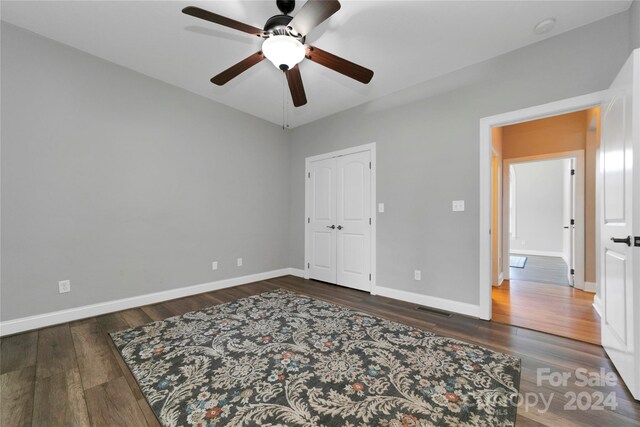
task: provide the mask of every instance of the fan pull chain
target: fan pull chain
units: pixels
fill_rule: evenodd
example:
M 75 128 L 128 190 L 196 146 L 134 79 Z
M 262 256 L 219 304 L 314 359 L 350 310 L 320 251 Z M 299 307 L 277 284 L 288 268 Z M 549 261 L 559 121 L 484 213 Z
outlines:
M 288 88 L 288 81 L 286 76 L 286 72 L 283 72 L 282 89 L 283 100 L 282 105 L 283 105 L 282 110 L 282 129 L 289 129 L 289 111 L 287 99 L 288 99 L 287 86 Z

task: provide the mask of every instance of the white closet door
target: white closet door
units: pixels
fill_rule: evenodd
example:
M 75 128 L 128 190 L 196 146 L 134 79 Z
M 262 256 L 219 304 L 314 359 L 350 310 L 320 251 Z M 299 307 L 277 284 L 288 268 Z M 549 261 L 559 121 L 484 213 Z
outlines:
M 309 228 L 310 247 L 309 274 L 311 278 L 336 284 L 336 177 L 336 162 L 334 158 L 312 162 L 310 170 L 310 205 Z
M 371 155 L 369 151 L 337 157 L 337 188 L 336 192 L 337 224 L 337 284 L 361 290 L 370 291 L 371 255 L 371 174 L 370 164 Z

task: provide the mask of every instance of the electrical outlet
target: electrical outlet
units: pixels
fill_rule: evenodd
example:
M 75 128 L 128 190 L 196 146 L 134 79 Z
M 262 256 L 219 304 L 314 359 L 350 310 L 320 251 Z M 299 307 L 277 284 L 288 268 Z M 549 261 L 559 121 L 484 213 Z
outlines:
M 217 261 L 213 261 L 211 267 L 212 265 L 212 270 L 214 271 L 218 269 L 218 263 Z
M 465 209 L 465 204 L 464 200 L 455 200 L 453 201 L 452 202 L 452 211 L 464 211 Z
M 421 280 L 421 271 L 419 270 L 415 270 L 414 273 L 414 280 L 419 281 Z
M 239 267 L 243 265 L 243 260 L 242 258 L 238 258 L 237 261 L 237 266 Z
M 70 280 L 65 280 L 63 281 L 59 281 L 58 283 L 59 289 L 59 293 L 66 293 L 70 292 L 70 288 L 71 284 L 70 285 Z

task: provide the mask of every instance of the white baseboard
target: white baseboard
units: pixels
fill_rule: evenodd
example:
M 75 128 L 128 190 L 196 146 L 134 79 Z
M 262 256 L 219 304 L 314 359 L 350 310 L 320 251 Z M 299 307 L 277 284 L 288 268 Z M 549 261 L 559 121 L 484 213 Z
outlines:
M 594 282 L 589 282 L 585 281 L 584 284 L 584 291 L 594 293 L 596 292 L 596 283 Z
M 512 248 L 508 251 L 513 254 L 524 255 L 541 256 L 558 257 L 562 257 L 564 256 L 563 252 L 545 251 L 532 250 L 520 249 L 514 249 Z
M 303 276 L 303 270 L 291 268 L 285 268 L 267 272 L 226 279 L 208 283 L 179 288 L 132 297 L 83 306 L 0 322 L 0 336 L 4 336 L 63 323 L 137 307 L 226 288 L 287 275 Z
M 596 294 L 594 297 L 593 307 L 595 309 L 599 316 L 602 316 L 602 302 L 599 296 Z
M 305 272 L 303 269 L 293 268 L 289 268 L 289 273 L 287 274 L 292 275 L 297 277 L 304 278 L 305 276 Z
M 380 286 L 376 286 L 376 294 L 378 295 L 400 300 L 438 309 L 466 315 L 475 317 L 479 317 L 480 311 L 480 306 L 436 297 L 419 294 L 407 291 L 399 290 Z

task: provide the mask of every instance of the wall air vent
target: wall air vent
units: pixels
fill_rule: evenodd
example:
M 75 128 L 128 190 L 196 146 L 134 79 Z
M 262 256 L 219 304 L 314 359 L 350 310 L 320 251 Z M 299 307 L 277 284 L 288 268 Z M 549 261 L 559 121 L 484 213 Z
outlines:
M 451 317 L 452 313 L 446 311 L 428 307 L 424 306 L 417 306 L 416 309 L 420 311 L 422 311 L 444 317 Z

